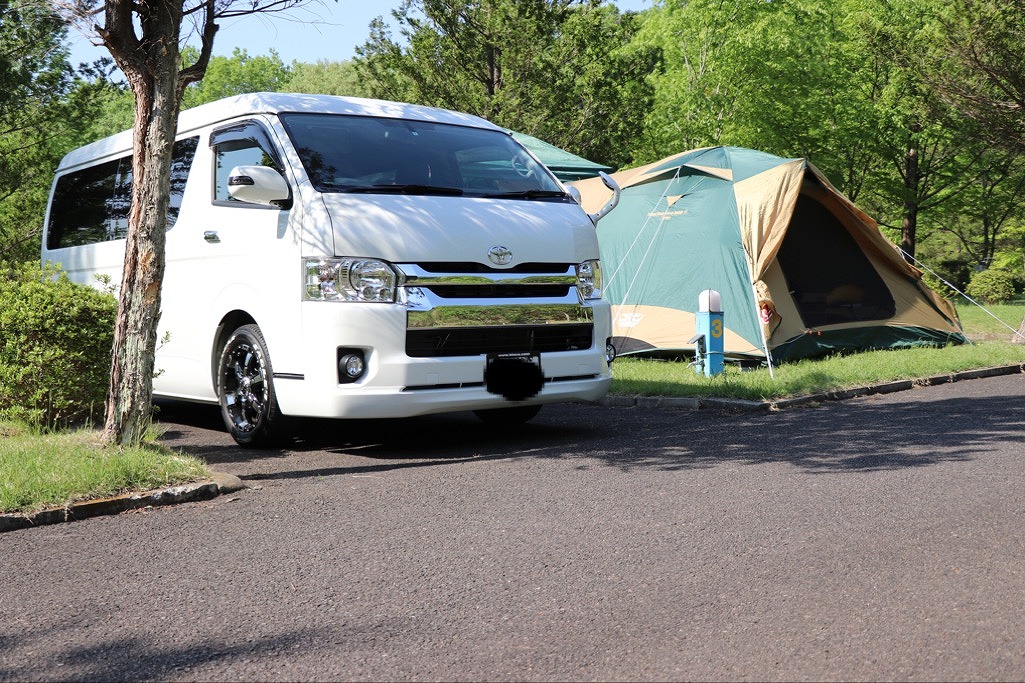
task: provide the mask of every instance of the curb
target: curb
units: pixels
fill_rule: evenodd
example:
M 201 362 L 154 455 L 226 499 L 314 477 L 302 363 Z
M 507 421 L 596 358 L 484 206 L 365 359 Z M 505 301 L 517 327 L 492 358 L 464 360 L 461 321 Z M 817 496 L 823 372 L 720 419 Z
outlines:
M 128 510 L 209 499 L 246 488 L 239 477 L 225 473 L 213 473 L 210 479 L 157 490 L 73 503 L 64 507 L 44 510 L 28 514 L 10 513 L 0 514 L 0 533 L 50 524 L 83 520 L 92 517 L 121 513 Z
M 740 399 L 717 398 L 637 396 L 612 395 L 606 397 L 598 404 L 609 407 L 633 407 L 645 409 L 688 410 L 714 409 L 726 412 L 772 412 L 792 408 L 815 405 L 827 401 L 843 400 L 870 395 L 892 393 L 920 387 L 950 383 L 966 380 L 1025 373 L 1025 362 L 1019 364 L 965 371 L 909 380 L 901 380 L 849 389 L 832 391 L 795 397 L 760 401 Z

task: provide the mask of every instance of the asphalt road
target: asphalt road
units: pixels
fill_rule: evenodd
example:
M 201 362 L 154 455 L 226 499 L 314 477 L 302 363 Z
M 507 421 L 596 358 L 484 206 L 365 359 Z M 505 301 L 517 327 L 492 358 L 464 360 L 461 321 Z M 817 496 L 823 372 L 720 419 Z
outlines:
M 465 414 L 404 421 L 304 424 L 306 439 L 288 451 L 254 452 L 235 448 L 207 407 L 164 406 L 168 442 L 209 459 L 214 468 L 239 475 L 252 488 L 207 501 L 0 534 L 0 680 L 1020 680 L 1025 678 L 1025 400 L 1025 375 L 969 381 L 770 414 L 732 414 L 578 406 L 547 407 L 531 426 L 498 432 Z

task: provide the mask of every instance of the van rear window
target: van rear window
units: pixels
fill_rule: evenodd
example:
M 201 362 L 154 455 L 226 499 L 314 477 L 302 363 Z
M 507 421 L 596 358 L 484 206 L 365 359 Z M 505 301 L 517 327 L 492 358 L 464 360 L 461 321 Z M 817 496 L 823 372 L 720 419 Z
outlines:
M 548 171 L 531 156 L 511 136 L 500 131 L 431 122 L 359 116 L 297 113 L 280 116 L 313 186 L 322 192 L 431 194 L 524 199 L 567 199 L 565 193 Z
M 127 234 L 132 184 L 132 155 L 127 155 L 121 158 L 92 166 L 65 174 L 57 180 L 51 204 L 46 243 L 48 249 L 78 246 L 125 238 Z M 167 219 L 167 229 L 171 228 L 177 220 L 186 183 L 198 143 L 198 136 L 177 141 L 174 146 L 170 182 L 170 200 Z

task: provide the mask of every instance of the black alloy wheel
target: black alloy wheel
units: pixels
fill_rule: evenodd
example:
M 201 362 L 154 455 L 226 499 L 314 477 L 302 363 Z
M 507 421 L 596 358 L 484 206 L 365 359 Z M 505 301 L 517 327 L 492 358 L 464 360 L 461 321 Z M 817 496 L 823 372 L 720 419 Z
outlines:
M 271 363 L 262 333 L 256 325 L 248 324 L 238 328 L 232 333 L 223 349 L 218 366 L 218 397 L 225 425 L 233 438 L 239 445 L 258 448 L 275 445 L 281 430 L 282 416 L 278 408 L 273 383 Z

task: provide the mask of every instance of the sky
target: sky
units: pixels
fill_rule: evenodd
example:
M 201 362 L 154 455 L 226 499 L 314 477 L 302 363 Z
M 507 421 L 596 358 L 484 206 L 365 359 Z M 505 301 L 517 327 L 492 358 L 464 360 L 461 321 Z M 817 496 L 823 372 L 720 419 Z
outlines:
M 274 49 L 285 65 L 294 61 L 314 63 L 319 60 L 338 61 L 351 59 L 355 53 L 355 48 L 369 38 L 369 24 L 376 17 L 383 16 L 388 24 L 394 25 L 390 12 L 401 4 L 401 0 L 323 0 L 286 12 L 222 20 L 214 42 L 214 55 L 230 56 L 236 48 L 245 49 L 250 56 L 265 55 Z M 71 51 L 70 63 L 89 62 L 109 54 L 105 48 L 93 46 L 89 40 L 73 28 L 69 35 Z M 614 0 L 614 4 L 622 11 L 639 11 L 652 7 L 652 0 Z

